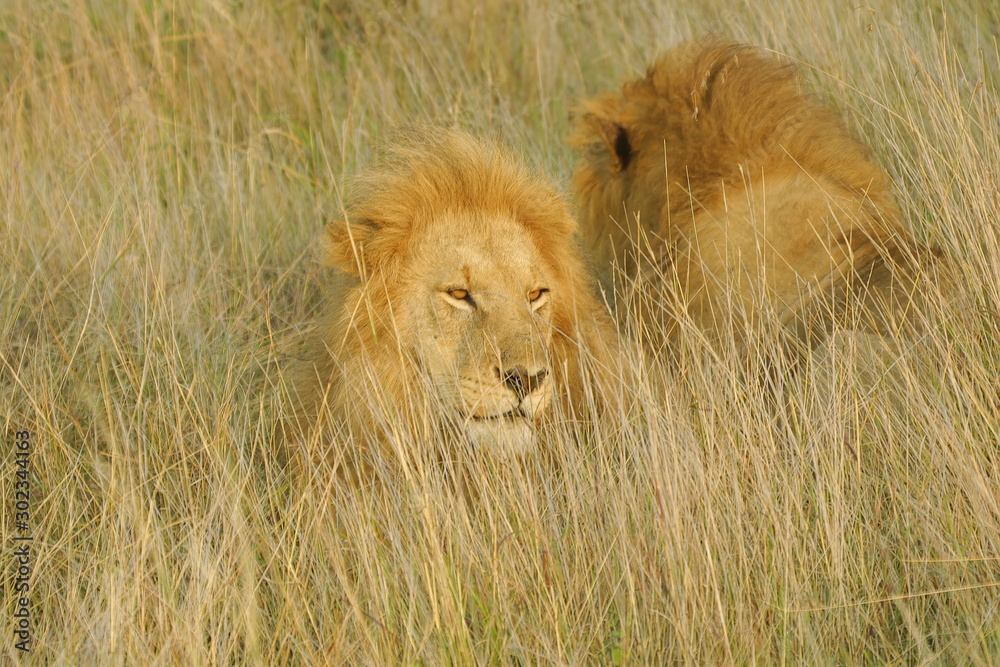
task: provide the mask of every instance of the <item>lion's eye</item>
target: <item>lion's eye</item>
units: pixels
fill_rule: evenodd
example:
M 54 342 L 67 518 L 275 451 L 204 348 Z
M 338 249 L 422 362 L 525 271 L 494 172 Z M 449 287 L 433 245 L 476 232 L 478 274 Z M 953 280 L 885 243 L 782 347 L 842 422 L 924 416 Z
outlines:
M 528 293 L 528 297 L 530 302 L 536 302 L 545 294 L 550 290 L 543 288 L 539 288 L 533 290 Z
M 449 289 L 444 291 L 452 301 L 452 304 L 463 309 L 476 309 L 476 304 L 468 290 L 460 288 L 456 288 L 454 289 Z

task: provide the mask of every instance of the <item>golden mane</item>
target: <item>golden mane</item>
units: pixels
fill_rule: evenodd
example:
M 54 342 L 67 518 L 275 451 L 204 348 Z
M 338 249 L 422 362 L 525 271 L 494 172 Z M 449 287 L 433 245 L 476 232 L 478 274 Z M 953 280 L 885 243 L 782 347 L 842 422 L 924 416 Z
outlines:
M 554 187 L 519 163 L 508 151 L 455 130 L 423 129 L 400 133 L 375 167 L 353 181 L 344 208 L 345 217 L 327 225 L 324 258 L 340 275 L 330 299 L 330 312 L 294 380 L 297 433 L 310 429 L 324 414 L 362 440 L 378 430 L 372 404 L 397 405 L 418 403 L 423 370 L 417 358 L 424 341 L 406 314 L 414 299 L 409 296 L 430 268 L 416 258 L 426 256 L 427 235 L 459 220 L 458 238 L 473 237 L 496 219 L 511 220 L 510 235 L 522 234 L 544 265 L 538 270 L 554 278 L 544 291 L 553 293 L 551 314 L 544 325 L 553 329 L 547 354 L 557 392 L 568 409 L 577 405 L 590 374 L 613 367 L 615 334 L 603 304 L 599 302 L 574 236 L 577 225 Z M 420 409 L 434 409 L 426 400 Z

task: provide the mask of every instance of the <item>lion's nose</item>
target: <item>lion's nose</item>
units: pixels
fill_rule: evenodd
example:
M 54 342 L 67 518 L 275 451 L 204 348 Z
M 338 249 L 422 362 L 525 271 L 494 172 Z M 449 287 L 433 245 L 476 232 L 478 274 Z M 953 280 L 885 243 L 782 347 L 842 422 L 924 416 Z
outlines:
M 526 368 L 522 366 L 516 366 L 501 373 L 499 369 L 496 369 L 497 374 L 506 386 L 513 390 L 519 401 L 533 392 L 542 384 L 548 373 L 547 369 L 542 369 L 533 374 L 529 374 Z

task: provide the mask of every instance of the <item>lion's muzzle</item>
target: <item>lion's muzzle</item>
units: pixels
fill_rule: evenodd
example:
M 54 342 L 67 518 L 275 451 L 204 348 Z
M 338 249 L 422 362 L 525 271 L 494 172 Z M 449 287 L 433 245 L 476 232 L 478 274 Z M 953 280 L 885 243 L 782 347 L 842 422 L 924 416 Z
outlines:
M 533 367 L 517 364 L 502 370 L 498 367 L 493 367 L 493 374 L 498 383 L 484 395 L 480 408 L 466 419 L 465 430 L 472 444 L 481 449 L 490 449 L 500 453 L 522 455 L 535 447 L 535 420 L 548 408 L 551 398 L 551 377 L 548 368 L 537 366 Z

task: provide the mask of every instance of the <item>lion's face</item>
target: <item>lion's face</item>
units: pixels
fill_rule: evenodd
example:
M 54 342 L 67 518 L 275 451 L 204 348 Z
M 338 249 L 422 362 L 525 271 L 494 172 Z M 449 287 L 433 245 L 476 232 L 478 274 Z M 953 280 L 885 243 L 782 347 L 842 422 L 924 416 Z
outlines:
M 536 421 L 550 406 L 554 383 L 549 363 L 549 349 L 553 336 L 551 318 L 554 302 L 561 297 L 555 279 L 529 235 L 513 217 L 493 212 L 460 212 L 441 215 L 414 246 L 401 272 L 414 277 L 395 305 L 408 328 L 407 334 L 421 373 L 426 374 L 433 401 L 446 413 L 445 419 L 458 423 L 476 444 L 521 452 L 532 447 Z
M 331 300 L 333 310 L 302 370 L 296 391 L 301 403 L 296 420 L 299 430 L 330 418 L 355 441 L 392 439 L 402 415 L 414 424 L 454 433 L 473 448 L 520 456 L 534 448 L 540 423 L 551 418 L 558 404 L 568 416 L 587 413 L 610 377 L 617 340 L 609 318 L 592 289 L 591 279 L 575 239 L 577 224 L 556 190 L 496 144 L 482 143 L 459 131 L 430 128 L 399 135 L 379 166 L 354 180 L 352 195 L 346 199 L 342 219 L 331 220 L 326 227 L 324 260 L 342 274 Z

